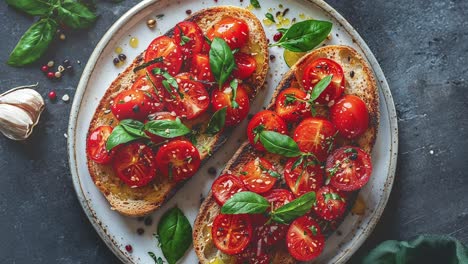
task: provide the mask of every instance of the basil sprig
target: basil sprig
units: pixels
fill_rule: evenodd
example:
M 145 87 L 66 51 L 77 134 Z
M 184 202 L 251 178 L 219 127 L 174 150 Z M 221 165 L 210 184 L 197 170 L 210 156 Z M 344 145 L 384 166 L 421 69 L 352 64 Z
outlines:
M 59 24 L 64 24 L 73 29 L 82 28 L 86 28 L 92 25 L 96 21 L 97 16 L 85 6 L 72 0 L 6 0 L 7 4 L 18 10 L 33 16 L 37 16 L 41 17 L 39 21 L 33 24 L 23 35 L 11 53 L 7 62 L 9 65 L 18 67 L 29 64 L 39 59 L 45 52 L 54 38 Z
M 209 122 L 206 130 L 205 133 L 209 135 L 214 135 L 220 132 L 223 128 L 225 124 L 226 115 L 227 109 L 227 107 L 223 107 L 214 113 Z
M 180 209 L 176 207 L 174 207 L 163 215 L 159 223 L 157 228 L 157 232 L 161 249 L 165 257 L 169 264 L 175 264 L 178 260 L 182 258 L 192 243 L 192 228 L 189 221 Z
M 295 52 L 306 52 L 311 50 L 320 44 L 324 40 L 325 40 L 331 31 L 332 27 L 332 23 L 327 21 L 311 20 L 305 20 L 294 24 L 285 32 L 279 41 L 269 45 L 272 46 L 279 46 L 283 47 L 288 50 Z
M 235 67 L 235 62 L 232 50 L 230 48 L 226 42 L 223 39 L 215 37 L 211 43 L 209 54 L 210 67 L 213 74 L 218 84 L 220 89 L 222 86 L 230 76 Z
M 332 81 L 333 75 L 328 75 L 319 81 L 313 88 L 310 93 L 310 98 L 307 100 L 300 99 L 298 98 L 293 94 L 286 94 L 285 104 L 291 104 L 295 102 L 296 101 L 304 102 L 309 104 L 312 115 L 315 116 L 316 114 L 315 104 L 315 100 L 319 97 Z
M 272 220 L 279 223 L 286 224 L 303 215 L 310 211 L 316 200 L 316 196 L 315 192 L 309 192 L 296 199 L 278 208 L 270 213 Z
M 264 130 L 259 133 L 259 139 L 262 144 L 268 152 L 281 155 L 287 157 L 296 157 L 301 155 L 302 153 L 299 148 L 296 142 L 290 137 L 277 132 L 273 131 Z

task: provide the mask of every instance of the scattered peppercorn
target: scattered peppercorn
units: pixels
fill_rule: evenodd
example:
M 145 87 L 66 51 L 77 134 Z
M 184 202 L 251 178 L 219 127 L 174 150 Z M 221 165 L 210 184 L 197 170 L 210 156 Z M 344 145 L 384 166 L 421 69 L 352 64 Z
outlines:
M 144 223 L 147 227 L 148 226 L 152 225 L 153 221 L 151 217 L 146 217 L 144 221 Z
M 132 253 L 133 249 L 131 245 L 126 245 L 125 248 L 127 252 Z
M 137 230 L 137 234 L 140 235 L 144 234 L 144 229 L 142 228 L 138 228 Z
M 52 60 L 48 62 L 47 65 L 49 67 L 53 67 L 54 65 L 54 60 L 53 62 Z
M 284 33 L 278 32 L 274 35 L 273 39 L 276 43 L 277 42 L 282 38 L 283 34 Z
M 51 101 L 55 101 L 57 97 L 56 92 L 53 90 L 49 92 L 48 95 L 48 96 Z
M 57 67 L 57 70 L 60 72 L 66 71 L 65 70 L 64 66 L 60 65 Z
M 274 55 L 270 55 L 270 60 L 273 61 L 274 61 L 276 57 Z
M 355 75 L 354 71 L 351 71 L 350 73 L 350 77 L 353 78 L 354 78 L 354 74 Z
M 212 175 L 216 175 L 216 168 L 214 167 L 209 167 L 208 169 L 208 173 Z
M 186 14 L 189 15 L 192 13 L 192 10 L 188 9 L 187 11 L 186 9 Z
M 126 59 L 126 55 L 124 54 L 119 54 L 118 57 L 120 61 L 125 61 Z
M 62 73 L 59 71 L 58 71 L 54 73 L 55 78 L 61 78 L 62 77 Z
M 60 40 L 65 40 L 66 39 L 66 35 L 62 33 L 59 35 Z
M 120 62 L 120 60 L 118 58 L 114 58 L 113 61 L 113 63 L 116 67 Z
M 45 73 L 47 73 L 49 71 L 49 67 L 47 65 L 43 65 L 41 68 L 41 71 Z
M 149 28 L 154 28 L 156 25 L 156 20 L 152 19 L 147 20 L 147 23 L 146 23 Z
M 55 78 L 55 76 L 54 72 L 50 72 L 50 70 L 47 74 L 47 78 L 51 79 Z

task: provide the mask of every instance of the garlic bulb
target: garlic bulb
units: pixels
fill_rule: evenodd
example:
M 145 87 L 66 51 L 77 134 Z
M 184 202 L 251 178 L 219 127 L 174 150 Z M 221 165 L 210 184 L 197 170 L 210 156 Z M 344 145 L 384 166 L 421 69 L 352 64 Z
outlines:
M 0 95 L 0 131 L 7 137 L 13 140 L 26 140 L 32 132 L 35 125 L 38 123 L 40 115 L 44 108 L 44 100 L 38 92 L 29 88 L 37 85 L 22 86 L 10 90 Z

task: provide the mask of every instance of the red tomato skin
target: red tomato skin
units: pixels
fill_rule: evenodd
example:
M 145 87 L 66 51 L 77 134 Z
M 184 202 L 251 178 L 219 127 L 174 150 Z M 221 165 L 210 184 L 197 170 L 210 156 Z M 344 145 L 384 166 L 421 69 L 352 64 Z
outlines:
M 150 44 L 147 49 L 145 53 L 145 62 L 148 62 L 159 57 L 163 57 L 163 61 L 151 65 L 146 68 L 148 73 L 153 76 L 152 69 L 157 68 L 161 68 L 166 71 L 173 76 L 177 74 L 180 70 L 183 62 L 183 58 L 182 51 L 180 47 L 173 39 L 166 36 L 161 36 L 154 39 Z
M 330 179 L 330 184 L 340 191 L 354 191 L 363 187 L 370 179 L 372 172 L 372 164 L 370 155 L 358 147 L 345 146 L 335 150 L 327 159 L 326 166 L 326 171 L 327 175 Z M 357 153 L 348 152 L 351 148 Z M 333 174 L 332 171 L 336 171 Z
M 242 181 L 236 176 L 229 174 L 225 174 L 218 177 L 213 183 L 211 189 L 213 195 L 218 204 L 222 205 L 230 198 L 236 193 L 243 191 L 247 191 L 247 189 Z
M 174 28 L 174 40 L 176 44 L 180 45 L 182 52 L 184 56 L 184 60 L 187 60 L 202 51 L 203 45 L 205 41 L 202 30 L 200 28 L 196 23 L 188 21 L 184 21 L 177 24 Z M 183 41 L 182 36 L 187 36 L 190 40 L 184 44 L 184 39 Z
M 158 112 L 151 115 L 152 119 L 151 120 L 172 120 L 172 121 L 176 120 L 176 116 L 172 114 L 169 112 Z M 158 144 L 162 143 L 163 141 L 168 140 L 179 139 L 177 138 L 169 139 L 153 134 L 148 131 L 145 131 L 145 134 L 150 137 L 150 139 L 153 143 Z M 149 120 L 144 123 L 146 123 L 150 120 Z
M 99 126 L 88 135 L 86 147 L 88 157 L 95 162 L 101 164 L 107 164 L 111 162 L 115 151 L 110 151 L 110 152 L 106 150 L 106 143 L 108 138 L 112 132 L 113 128 L 110 126 Z
M 364 134 L 367 129 L 369 125 L 369 114 L 366 105 L 362 99 L 356 96 L 352 95 L 346 95 L 330 108 L 330 119 L 337 129 L 342 136 L 348 139 L 354 139 Z
M 225 84 L 222 89 L 214 89 L 212 93 L 211 101 L 213 110 L 217 111 L 227 106 L 226 118 L 225 123 L 226 126 L 233 126 L 238 124 L 247 117 L 250 108 L 250 104 L 248 95 L 247 91 L 242 84 L 238 85 L 236 98 L 235 100 L 239 107 L 235 108 L 232 107 L 232 102 L 231 102 L 233 94 L 232 89 L 229 84 Z
M 292 257 L 300 261 L 310 261 L 318 257 L 322 252 L 324 247 L 325 241 L 324 237 L 321 233 L 318 223 L 309 216 L 303 216 L 293 221 L 290 226 L 286 236 L 286 240 L 287 248 Z M 316 234 L 310 229 L 315 226 Z
M 254 115 L 250 121 L 247 128 L 247 136 L 249 141 L 256 150 L 262 151 L 266 151 L 263 145 L 259 139 L 256 143 L 255 141 L 256 134 L 254 130 L 259 126 L 263 125 L 265 129 L 263 130 L 274 131 L 283 134 L 287 134 L 287 125 L 282 118 L 278 116 L 275 112 L 268 110 L 263 110 Z
M 136 79 L 131 88 L 131 90 L 139 90 L 143 92 L 148 96 L 146 97 L 150 97 L 151 104 L 151 113 L 155 113 L 160 111 L 164 109 L 164 103 L 162 99 L 164 94 L 164 90 L 159 87 L 159 88 L 154 85 L 151 80 L 148 79 L 148 76 L 144 75 Z
M 296 122 L 300 120 L 311 116 L 311 112 L 308 108 L 306 103 L 297 100 L 291 103 L 286 103 L 287 95 L 292 95 L 299 99 L 303 100 L 307 100 L 307 95 L 304 91 L 293 87 L 291 87 L 284 90 L 277 96 L 275 104 L 275 111 L 284 121 L 289 122 Z
M 166 177 L 170 177 L 171 176 L 176 183 L 187 179 L 193 176 L 197 172 L 201 162 L 199 151 L 197 149 L 190 141 L 184 140 L 173 140 L 168 143 L 161 146 L 156 155 L 155 161 L 159 172 Z
M 213 222 L 213 226 L 211 230 L 212 234 L 212 238 L 215 245 L 219 250 L 227 254 L 232 255 L 241 253 L 245 249 L 246 249 L 250 242 L 252 237 L 252 227 L 250 217 L 247 215 L 238 214 L 236 215 L 228 215 L 220 214 L 216 216 Z M 234 246 L 229 245 L 230 240 L 226 242 L 223 238 L 227 231 L 229 235 L 236 235 L 231 233 L 233 229 L 237 230 L 237 234 L 240 238 L 236 241 L 240 243 Z M 232 226 L 233 224 L 236 225 L 234 229 Z
M 115 97 L 111 106 L 111 110 L 114 115 L 118 120 L 129 119 L 134 119 L 142 121 L 150 114 L 154 107 L 154 102 L 152 102 L 151 98 L 142 91 L 140 90 L 124 90 Z
M 284 178 L 287 184 L 294 195 L 298 197 L 308 192 L 312 191 L 316 192 L 323 184 L 324 178 L 324 174 L 320 164 L 318 162 L 314 165 L 308 165 L 302 175 L 301 180 L 298 184 L 297 181 L 299 176 L 303 170 L 303 166 L 302 164 L 298 166 L 293 170 L 292 169 L 294 163 L 296 162 L 297 158 L 290 158 L 286 163 L 284 171 Z M 307 163 L 307 160 L 303 161 Z
M 135 142 L 133 143 L 120 145 L 117 150 L 112 163 L 113 168 L 117 175 L 124 183 L 133 188 L 136 187 L 141 187 L 146 185 L 152 181 L 156 176 L 156 168 L 154 160 L 154 154 L 150 147 L 141 143 Z M 144 175 L 140 174 L 144 171 Z
M 237 67 L 234 69 L 232 73 L 234 77 L 238 78 L 243 80 L 249 78 L 255 71 L 257 66 L 256 61 L 254 57 L 248 54 L 240 52 L 239 52 L 234 55 L 235 61 Z
M 205 54 L 197 54 L 193 56 L 191 65 L 191 69 L 190 71 L 193 75 L 195 79 L 206 82 L 215 82 L 215 79 L 211 71 L 211 69 L 209 61 L 209 56 Z
M 322 162 L 326 160 L 330 146 L 330 145 L 334 144 L 335 139 L 336 129 L 333 124 L 329 121 L 325 119 L 321 118 L 308 118 L 301 121 L 294 131 L 293 139 L 298 145 L 300 150 L 304 152 L 311 153 L 315 154 L 318 160 Z
M 316 193 L 316 203 L 313 208 L 315 213 L 321 218 L 327 221 L 330 221 L 338 219 L 343 215 L 346 209 L 346 205 L 347 203 L 345 198 L 345 194 L 341 192 L 330 186 L 322 186 Z M 338 199 L 326 198 L 325 195 L 332 193 L 338 195 Z
M 262 172 L 260 165 L 266 169 L 275 171 L 274 166 L 270 162 L 265 159 L 261 158 L 257 158 L 251 161 L 244 165 L 243 169 L 243 173 L 239 176 L 242 181 L 247 188 L 251 191 L 257 193 L 264 193 L 272 189 L 275 184 L 277 179 L 266 172 Z
M 273 208 L 270 208 L 271 211 L 275 210 L 280 207 L 294 200 L 294 195 L 289 190 L 283 189 L 277 188 L 279 189 L 274 189 L 267 192 L 262 195 L 267 199 L 269 203 L 273 205 Z
M 334 75 L 331 82 L 315 101 L 317 103 L 324 105 L 332 105 L 340 98 L 344 91 L 345 87 L 345 79 L 342 68 L 339 64 L 334 61 L 330 59 L 324 58 L 318 58 L 305 67 L 302 80 L 302 84 L 305 90 L 308 91 L 312 90 L 314 87 L 320 80 L 329 75 Z
M 249 28 L 245 21 L 238 19 L 230 17 L 226 17 L 220 21 L 208 30 L 207 36 L 211 41 L 216 37 L 224 39 L 231 49 L 231 50 L 243 47 L 247 43 L 249 36 Z

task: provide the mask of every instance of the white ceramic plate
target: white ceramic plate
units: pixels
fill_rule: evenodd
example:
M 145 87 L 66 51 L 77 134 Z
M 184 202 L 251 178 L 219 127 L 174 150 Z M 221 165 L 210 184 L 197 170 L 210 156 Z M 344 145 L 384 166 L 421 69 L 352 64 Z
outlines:
M 85 140 L 90 121 L 97 106 L 106 89 L 123 68 L 115 68 L 112 62 L 115 47 L 121 46 L 130 61 L 145 49 L 152 39 L 166 31 L 187 16 L 185 11 L 189 9 L 195 11 L 215 5 L 226 5 L 247 6 L 249 1 L 230 0 L 206 1 L 191 0 L 185 1 L 154 0 L 142 2 L 123 15 L 107 32 L 98 44 L 91 56 L 82 75 L 73 103 L 68 131 L 68 148 L 70 167 L 74 185 L 80 202 L 86 214 L 98 233 L 112 251 L 125 263 L 154 263 L 146 252 L 151 251 L 159 256 L 163 256 L 152 234 L 156 231 L 157 223 L 162 213 L 177 204 L 193 224 L 200 205 L 200 194 L 206 195 L 214 178 L 207 173 L 207 168 L 214 166 L 220 171 L 239 145 L 239 139 L 244 140 L 246 121 L 236 129 L 229 140 L 171 200 L 157 212 L 152 214 L 153 224 L 145 229 L 144 235 L 137 235 L 136 229 L 145 225 L 135 219 L 122 216 L 111 210 L 109 204 L 93 183 L 86 165 Z M 262 8 L 252 11 L 262 20 L 270 7 L 273 14 L 280 10 L 279 3 L 290 9 L 286 17 L 299 19 L 299 14 L 314 18 L 333 22 L 332 38 L 326 44 L 342 44 L 351 46 L 357 50 L 367 59 L 373 70 L 379 85 L 381 119 L 376 144 L 372 154 L 374 172 L 368 184 L 358 194 L 364 199 L 367 206 L 366 214 L 360 216 L 348 214 L 335 233 L 327 239 L 326 248 L 316 263 L 343 263 L 355 252 L 372 231 L 384 208 L 391 190 L 396 165 L 398 132 L 394 104 L 387 82 L 374 56 L 360 36 L 342 16 L 324 2 L 319 0 L 283 1 L 261 1 Z M 282 48 L 271 48 L 270 53 L 277 57 L 270 65 L 266 88 L 259 95 L 250 112 L 255 113 L 270 101 L 271 95 L 282 75 L 288 68 L 282 59 Z M 147 29 L 146 20 L 160 14 L 166 14 L 158 23 L 157 28 L 153 30 Z M 180 263 L 198 263 L 194 250 L 190 250 Z M 128 45 L 131 36 L 139 38 L 139 46 L 135 49 Z M 267 35 L 271 40 L 276 30 L 276 26 L 265 26 Z M 133 245 L 133 252 L 129 253 L 124 249 L 127 244 Z

